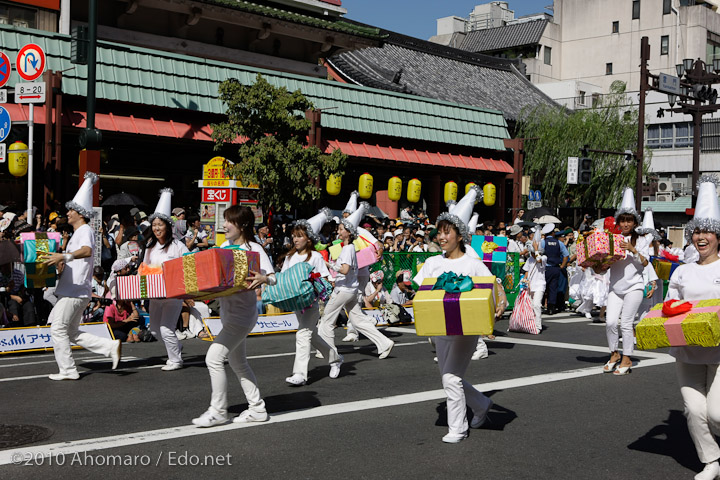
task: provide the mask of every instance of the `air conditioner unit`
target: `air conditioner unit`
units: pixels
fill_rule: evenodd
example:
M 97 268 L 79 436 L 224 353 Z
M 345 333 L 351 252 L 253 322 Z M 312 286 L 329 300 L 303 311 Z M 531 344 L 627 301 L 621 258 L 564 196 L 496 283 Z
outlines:
M 661 202 L 672 202 L 673 200 L 673 194 L 671 193 L 665 193 L 661 194 L 656 194 L 656 201 Z
M 683 193 L 686 188 L 686 182 L 682 181 L 675 181 L 673 182 L 672 183 L 672 188 L 673 192 L 678 193 Z
M 658 184 L 658 191 L 661 192 L 672 192 L 672 182 L 670 181 L 659 181 Z

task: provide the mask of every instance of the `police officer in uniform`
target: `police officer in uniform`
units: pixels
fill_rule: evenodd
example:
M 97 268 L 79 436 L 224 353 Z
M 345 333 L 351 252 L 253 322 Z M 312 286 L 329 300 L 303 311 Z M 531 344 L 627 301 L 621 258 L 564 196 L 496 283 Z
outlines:
M 567 264 L 569 258 L 569 254 L 566 246 L 555 237 L 553 232 L 555 225 L 551 223 L 543 226 L 542 233 L 546 236 L 541 243 L 541 247 L 544 251 L 547 258 L 547 264 L 545 272 L 545 276 L 547 285 L 547 314 L 552 315 L 557 312 L 557 307 L 555 304 L 557 298 L 559 278 L 562 274 L 562 270 Z

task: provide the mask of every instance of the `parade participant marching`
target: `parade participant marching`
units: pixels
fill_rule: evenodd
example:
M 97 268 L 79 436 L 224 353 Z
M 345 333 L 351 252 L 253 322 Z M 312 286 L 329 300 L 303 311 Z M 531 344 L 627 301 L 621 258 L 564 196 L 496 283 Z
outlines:
M 705 465 L 704 470 L 695 476 L 695 480 L 711 480 L 720 477 L 720 449 L 713 432 L 714 426 L 720 424 L 720 347 L 671 347 L 670 354 L 676 358 L 677 374 L 684 405 L 688 428 L 699 458 Z M 703 174 L 699 180 L 697 201 L 694 218 L 686 225 L 685 238 L 694 245 L 700 256 L 697 262 L 678 266 L 671 276 L 666 298 L 687 301 L 720 298 L 720 266 L 718 254 L 720 235 L 720 210 L 716 193 L 717 177 Z
M 485 423 L 492 401 L 463 379 L 479 339 L 479 335 L 433 336 L 444 390 L 447 396 L 447 411 L 449 432 L 441 439 L 447 443 L 458 443 L 467 437 L 468 426 L 466 409 L 469 404 L 474 414 L 469 426 L 473 428 L 479 428 Z M 441 214 L 437 221 L 438 239 L 444 254 L 428 258 L 414 279 L 415 284 L 422 285 L 425 278 L 436 277 L 447 272 L 470 276 L 491 276 L 491 273 L 481 260 L 468 256 L 465 252 L 466 243 L 470 243 L 470 233 L 467 226 L 472 210 L 476 193 L 462 199 L 452 211 Z M 496 304 L 496 316 L 501 316 L 507 304 L 505 299 Z
M 260 394 L 255 375 L 247 360 L 245 340 L 257 322 L 256 294 L 255 289 L 263 284 L 274 285 L 276 282 L 273 267 L 267 254 L 261 245 L 252 241 L 255 216 L 249 207 L 234 205 L 224 211 L 225 221 L 223 225 L 226 232 L 226 241 L 221 247 L 236 245 L 244 250 L 258 252 L 260 259 L 260 272 L 250 271 L 246 281 L 251 282 L 248 289 L 220 298 L 220 312 L 222 329 L 209 348 L 205 358 L 210 377 L 212 391 L 210 405 L 207 411 L 191 421 L 197 427 L 210 427 L 223 424 L 228 422 L 227 377 L 225 366 L 226 359 L 238 379 L 248 402 L 248 408 L 232 421 L 238 423 L 265 422 L 268 418 L 265 403 Z
M 50 313 L 48 321 L 51 325 L 51 334 L 53 339 L 55 359 L 59 368 L 59 373 L 49 375 L 50 380 L 78 380 L 79 376 L 71 351 L 72 342 L 94 353 L 101 354 L 112 359 L 112 370 L 117 369 L 121 356 L 121 341 L 107 339 L 79 331 L 79 327 L 83 312 L 90 301 L 95 243 L 95 235 L 88 222 L 94 216 L 93 205 L 93 186 L 99 177 L 95 173 L 87 172 L 83 183 L 73 200 L 66 203 L 68 224 L 73 227 L 74 232 L 67 245 L 64 254 L 56 253 L 49 254 L 44 263 L 48 265 L 55 265 L 61 273 L 55 293 L 59 299 Z
M 603 368 L 603 372 L 618 375 L 624 375 L 631 372 L 632 362 L 630 355 L 634 352 L 634 334 L 633 323 L 643 298 L 644 281 L 643 272 L 649 261 L 649 241 L 646 237 L 638 235 L 636 229 L 640 223 L 640 218 L 635 206 L 633 190 L 627 187 L 623 193 L 622 202 L 614 217 L 624 239 L 620 245 L 627 253 L 626 258 L 613 263 L 609 268 L 610 277 L 609 279 L 610 289 L 607 302 L 606 319 L 606 331 L 611 357 Z M 623 345 L 623 356 L 618 352 L 619 336 L 618 323 L 622 331 Z M 598 270 L 600 274 L 609 269 L 605 267 Z
M 334 378 L 338 376 L 343 357 L 338 354 L 336 348 L 330 346 L 318 335 L 317 324 L 320 317 L 318 302 L 304 311 L 298 311 L 294 312 L 298 320 L 298 329 L 296 335 L 296 352 L 292 375 L 284 380 L 289 384 L 297 386 L 303 385 L 307 382 L 311 345 L 323 354 L 323 358 L 327 358 L 331 367 L 330 376 Z M 321 254 L 315 251 L 314 245 L 320 241 L 318 234 L 324 224 L 331 220 L 331 212 L 326 208 L 308 220 L 298 220 L 291 233 L 293 243 L 293 247 L 286 256 L 282 268 L 283 272 L 301 262 L 307 262 L 314 267 L 313 271 L 330 280 L 330 274 Z
M 659 278 L 652 264 L 649 261 L 643 272 L 644 290 L 644 296 L 639 311 L 639 315 L 641 318 L 655 305 L 662 302 L 663 296 L 663 291 L 662 282 Z M 644 214 L 643 219 L 642 226 L 637 229 L 638 234 L 645 236 L 649 242 L 648 253 L 648 261 L 653 255 L 658 256 L 658 242 L 661 238 L 655 227 L 652 209 L 647 208 Z
M 338 228 L 338 236 L 343 242 L 342 250 L 339 258 L 333 264 L 326 262 L 328 267 L 338 273 L 335 279 L 335 288 L 326 306 L 319 325 L 319 334 L 330 346 L 334 348 L 334 330 L 338 316 L 344 307 L 348 312 L 349 320 L 357 331 L 361 333 L 376 345 L 380 359 L 386 358 L 392 350 L 394 343 L 377 330 L 371 319 L 363 313 L 358 302 L 359 286 L 357 275 L 358 271 L 355 248 L 352 242 L 357 235 L 357 227 L 369 206 L 366 202 L 362 202 L 357 210 L 348 217 L 342 220 Z M 338 372 L 331 371 L 331 378 L 337 378 Z
M 547 258 L 544 254 L 543 247 L 543 242 L 540 238 L 540 228 L 538 226 L 532 233 L 532 239 L 528 241 L 524 247 L 528 252 L 528 258 L 522 269 L 527 273 L 526 281 L 528 286 L 528 292 L 532 299 L 535 323 L 539 333 L 542 332 L 542 300 L 545 292 L 546 284 L 545 274 L 546 270 Z
M 167 187 L 160 191 L 160 197 L 154 213 L 148 217 L 152 231 L 152 237 L 148 240 L 143 261 L 148 265 L 160 266 L 166 261 L 180 257 L 189 251 L 183 240 L 173 239 L 173 221 L 171 217 L 171 198 L 173 191 Z M 154 337 L 164 343 L 168 356 L 168 360 L 161 370 L 166 371 L 173 371 L 183 368 L 182 351 L 182 346 L 175 333 L 176 328 L 183 304 L 183 299 L 151 299 L 149 303 L 149 328 Z

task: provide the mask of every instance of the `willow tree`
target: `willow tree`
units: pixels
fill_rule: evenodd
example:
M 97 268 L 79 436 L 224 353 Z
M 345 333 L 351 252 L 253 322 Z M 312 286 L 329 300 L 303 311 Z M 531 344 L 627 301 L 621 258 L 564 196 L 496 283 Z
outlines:
M 225 122 L 212 125 L 216 151 L 228 144 L 237 142 L 239 162 L 227 167 L 225 172 L 228 177 L 241 179 L 244 184 L 259 184 L 258 201 L 262 208 L 289 211 L 296 207 L 318 199 L 321 194 L 322 179 L 332 174 L 342 174 L 348 157 L 338 149 L 327 155 L 315 146 L 308 146 L 307 137 L 311 123 L 305 117 L 305 111 L 314 109 L 314 105 L 298 90 L 290 92 L 284 87 L 275 87 L 259 74 L 252 85 L 244 85 L 236 79 L 229 79 L 222 82 L 219 88 L 219 98 L 227 106 Z
M 608 208 L 614 207 L 619 203 L 624 187 L 635 187 L 637 170 L 635 160 L 627 161 L 624 155 L 614 155 L 591 153 L 593 172 L 590 185 L 567 185 L 567 157 L 580 157 L 581 148 L 587 145 L 589 149 L 622 152 L 629 150 L 634 151 L 637 145 L 638 123 L 638 111 L 627 98 L 624 82 L 616 81 L 611 85 L 610 94 L 606 95 L 591 108 L 571 111 L 561 107 L 540 106 L 523 113 L 519 123 L 518 136 L 529 139 L 525 143 L 525 156 L 524 174 L 530 176 L 532 184 L 539 186 L 548 204 L 555 206 L 563 205 Z M 648 172 L 649 154 L 644 163 L 644 174 Z

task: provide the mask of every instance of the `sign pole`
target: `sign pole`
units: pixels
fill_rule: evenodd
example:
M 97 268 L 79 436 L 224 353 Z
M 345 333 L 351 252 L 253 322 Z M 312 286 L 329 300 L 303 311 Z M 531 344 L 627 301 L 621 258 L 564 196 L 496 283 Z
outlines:
M 33 158 L 34 150 L 33 146 L 34 136 L 34 103 L 29 103 L 28 128 L 29 128 L 28 135 L 28 188 L 27 209 L 27 215 L 26 222 L 31 225 L 33 225 L 34 219 L 32 215 L 33 182 Z

